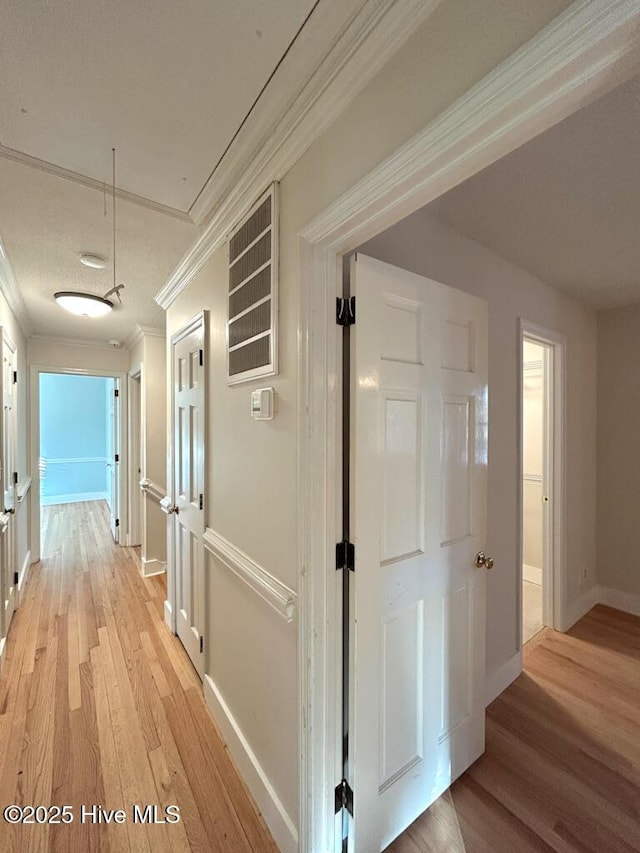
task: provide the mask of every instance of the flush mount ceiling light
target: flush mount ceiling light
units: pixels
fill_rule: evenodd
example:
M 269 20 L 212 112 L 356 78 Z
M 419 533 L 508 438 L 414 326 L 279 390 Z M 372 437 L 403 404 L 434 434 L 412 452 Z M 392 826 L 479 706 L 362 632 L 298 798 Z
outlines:
M 61 291 L 54 293 L 54 299 L 62 308 L 72 314 L 86 318 L 94 318 L 104 316 L 114 308 L 113 304 L 107 297 L 116 295 L 121 303 L 120 291 L 125 287 L 121 284 L 116 286 L 116 180 L 115 147 L 112 151 L 112 167 L 113 179 L 112 186 L 113 208 L 113 286 L 104 296 L 78 291 Z M 84 252 L 80 257 L 81 262 L 86 266 L 98 269 L 105 268 L 107 261 L 102 256 Z
M 80 262 L 85 266 L 94 269 L 105 269 L 108 263 L 107 259 L 100 255 L 92 253 L 80 253 Z

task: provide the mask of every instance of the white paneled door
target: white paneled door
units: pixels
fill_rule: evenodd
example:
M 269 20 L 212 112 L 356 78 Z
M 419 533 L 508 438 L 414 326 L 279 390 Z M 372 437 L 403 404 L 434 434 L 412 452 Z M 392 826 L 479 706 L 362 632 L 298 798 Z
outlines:
M 15 519 L 17 479 L 17 430 L 15 393 L 17 361 L 15 348 L 4 334 L 0 332 L 2 340 L 2 394 L 3 406 L 2 429 L 2 474 L 3 504 L 0 522 L 2 569 L 1 574 L 2 596 L 2 635 L 6 636 L 16 604 L 17 591 L 16 576 L 18 569 L 16 562 L 16 526 Z
M 449 786 L 484 750 L 485 566 L 477 555 L 486 549 L 487 419 L 487 306 L 483 300 L 359 254 L 352 262 L 351 287 L 356 296 L 357 321 L 352 330 L 351 411 L 351 528 L 357 560 L 352 586 L 349 773 L 355 799 L 351 829 L 354 853 L 380 852 Z
M 175 552 L 176 621 L 177 633 L 201 677 L 204 669 L 203 639 L 204 633 L 204 487 L 205 396 L 204 343 L 204 322 L 173 343 L 174 452 L 175 528 Z

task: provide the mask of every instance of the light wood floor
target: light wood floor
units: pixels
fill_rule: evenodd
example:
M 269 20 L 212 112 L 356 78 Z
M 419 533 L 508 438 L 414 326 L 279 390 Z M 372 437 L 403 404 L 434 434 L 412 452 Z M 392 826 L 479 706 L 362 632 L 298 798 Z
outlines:
M 488 708 L 486 753 L 421 817 L 388 848 L 388 853 L 544 853 L 629 853 L 640 850 L 640 619 L 598 605 L 565 636 L 544 628 L 525 648 L 525 673 Z
M 0 805 L 73 805 L 74 824 L 49 826 L 10 826 L 0 817 L 0 853 L 115 851 L 192 851 L 236 853 L 273 853 L 277 850 L 235 770 L 204 705 L 200 683 L 179 641 L 168 632 L 161 618 L 165 594 L 163 578 L 141 579 L 137 552 L 115 546 L 109 534 L 106 504 L 100 502 L 44 507 L 43 561 L 33 566 L 23 599 L 9 631 L 7 655 L 0 683 Z M 132 824 L 133 804 L 179 805 L 182 821 L 171 825 Z M 126 824 L 93 825 L 80 823 L 80 804 L 126 809 Z

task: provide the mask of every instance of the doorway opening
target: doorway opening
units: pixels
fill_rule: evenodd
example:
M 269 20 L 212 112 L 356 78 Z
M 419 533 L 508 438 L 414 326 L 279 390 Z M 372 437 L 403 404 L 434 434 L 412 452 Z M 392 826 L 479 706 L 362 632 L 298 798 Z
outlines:
M 38 468 L 40 475 L 40 502 L 42 507 L 57 507 L 58 511 L 70 504 L 82 503 L 95 507 L 100 503 L 108 515 L 114 541 L 119 542 L 119 470 L 120 450 L 118 432 L 119 413 L 117 381 L 112 377 L 105 377 L 42 372 L 39 377 L 39 396 L 40 400 Z M 50 510 L 41 514 L 41 535 L 43 539 L 57 513 Z
M 523 324 L 521 338 L 521 627 L 521 643 L 527 643 L 545 627 L 560 628 L 561 598 L 560 574 L 562 531 L 561 472 L 562 461 L 561 418 L 562 394 L 562 343 L 541 330 L 536 330 Z
M 127 545 L 127 496 L 123 473 L 127 471 L 126 413 L 122 389 L 123 376 L 114 374 L 32 366 L 31 371 L 31 449 L 32 469 L 38 472 L 39 484 L 32 491 L 31 553 L 33 562 L 39 561 L 44 540 L 58 522 L 66 525 L 74 513 L 67 512 L 72 504 L 81 504 L 89 513 L 94 510 L 107 518 L 113 541 L 118 544 Z

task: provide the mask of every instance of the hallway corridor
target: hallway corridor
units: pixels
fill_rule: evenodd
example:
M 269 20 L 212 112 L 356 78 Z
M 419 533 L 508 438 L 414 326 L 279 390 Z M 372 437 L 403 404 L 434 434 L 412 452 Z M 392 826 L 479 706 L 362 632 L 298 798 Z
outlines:
M 1 853 L 115 851 L 272 853 L 276 848 L 236 772 L 204 704 L 200 682 L 179 641 L 168 632 L 161 618 L 165 595 L 164 576 L 142 579 L 135 549 L 119 548 L 111 540 L 106 503 L 94 502 L 43 507 L 42 561 L 33 567 L 9 633 L 7 653 L 0 682 L 0 804 L 73 806 L 73 822 L 66 825 L 10 825 L 0 818 L 0 847 Z M 156 825 L 134 823 L 134 806 L 158 805 L 158 818 L 164 817 L 164 806 L 178 805 L 180 822 Z M 124 824 L 81 822 L 81 804 L 126 811 Z

